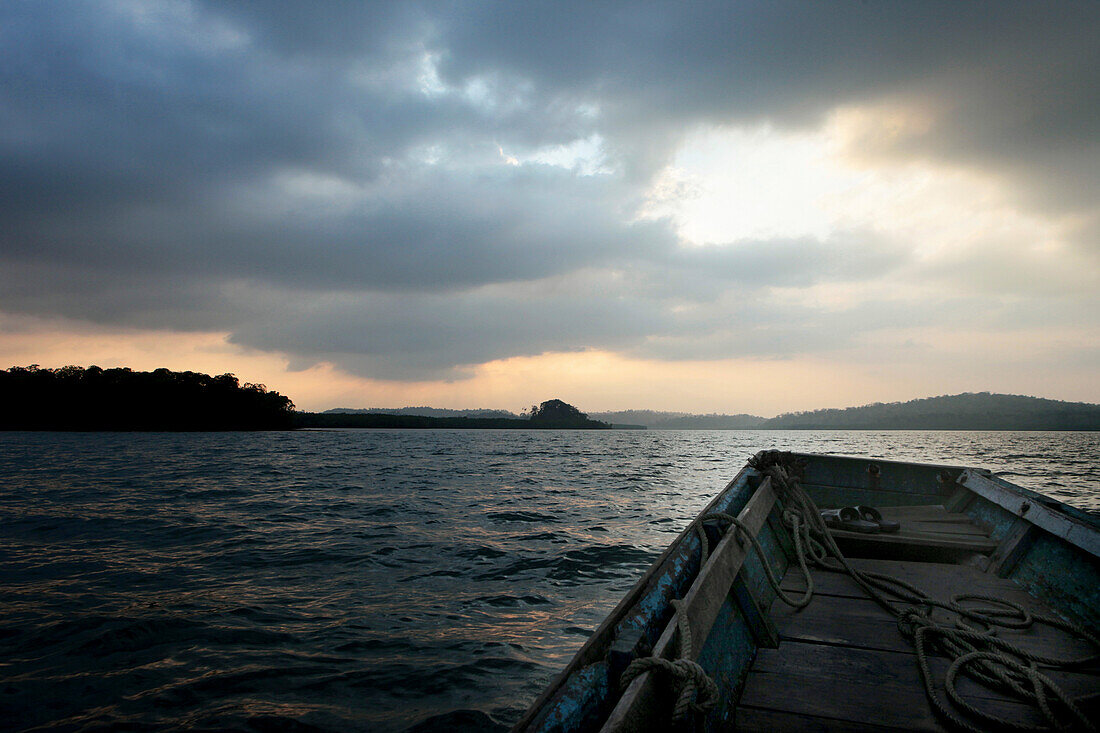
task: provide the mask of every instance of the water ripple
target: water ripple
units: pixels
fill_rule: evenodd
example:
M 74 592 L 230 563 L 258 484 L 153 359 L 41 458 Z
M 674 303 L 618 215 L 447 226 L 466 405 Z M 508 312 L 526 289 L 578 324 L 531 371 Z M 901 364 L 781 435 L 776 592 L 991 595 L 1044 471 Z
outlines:
M 1100 511 L 1100 435 L 1093 433 L 771 432 L 318 431 L 294 433 L 202 434 L 0 434 L 0 716 L 7 729 L 141 730 L 444 731 L 504 730 L 559 670 L 642 571 L 756 450 L 766 447 L 979 466 L 1087 510 Z

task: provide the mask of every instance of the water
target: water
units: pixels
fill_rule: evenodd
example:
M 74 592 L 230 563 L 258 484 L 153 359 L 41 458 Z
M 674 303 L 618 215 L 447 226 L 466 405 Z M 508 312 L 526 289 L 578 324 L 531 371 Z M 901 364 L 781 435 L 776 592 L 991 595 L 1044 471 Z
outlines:
M 513 722 L 657 555 L 757 449 L 766 447 L 979 466 L 1082 508 L 1100 511 L 1100 433 L 644 431 L 582 432 L 470 431 L 321 431 L 289 433 L 199 434 L 0 434 L 0 728 L 78 730 L 186 727 L 223 730 L 494 730 Z

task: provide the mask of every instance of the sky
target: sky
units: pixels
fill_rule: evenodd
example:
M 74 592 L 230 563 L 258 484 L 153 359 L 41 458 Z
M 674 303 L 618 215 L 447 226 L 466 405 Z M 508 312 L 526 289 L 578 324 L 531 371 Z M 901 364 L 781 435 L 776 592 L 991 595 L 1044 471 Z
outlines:
M 91 365 L 229 372 L 289 395 L 300 409 L 419 405 L 518 409 L 554 397 L 588 410 L 646 409 L 762 414 L 981 390 L 1100 403 L 1100 3 L 945 2 L 439 3 L 120 1 L 46 3 L 16 0 L 0 4 L 0 365 Z

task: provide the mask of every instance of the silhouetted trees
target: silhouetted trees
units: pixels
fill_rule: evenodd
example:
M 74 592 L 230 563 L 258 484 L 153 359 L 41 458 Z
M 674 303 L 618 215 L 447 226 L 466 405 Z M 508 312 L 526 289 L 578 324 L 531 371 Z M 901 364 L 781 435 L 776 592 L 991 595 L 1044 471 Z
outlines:
M 927 398 L 901 403 L 880 403 L 844 409 L 831 409 L 784 414 L 763 423 L 761 427 L 771 429 L 919 429 L 944 430 L 1100 430 L 1100 406 L 1024 396 L 982 392 Z
M 590 419 L 577 408 L 558 399 L 551 399 L 531 408 L 529 415 L 529 421 L 533 427 L 597 427 L 605 425 Z
M 299 427 L 326 428 L 397 428 L 420 429 L 442 428 L 451 429 L 610 429 L 610 424 L 590 419 L 576 408 L 559 400 L 550 400 L 523 412 L 523 418 L 461 416 L 441 417 L 407 414 L 396 414 L 375 412 L 351 414 L 347 413 L 295 413 L 295 424 Z
M 47 369 L 32 365 L 0 371 L 0 429 L 17 430 L 245 430 L 284 429 L 292 427 L 294 405 L 290 399 L 259 384 L 241 383 L 232 373 L 214 376 L 193 372 L 175 372 L 164 368 L 149 372 L 135 372 L 128 368 L 102 369 L 94 365 L 86 369 L 76 366 Z

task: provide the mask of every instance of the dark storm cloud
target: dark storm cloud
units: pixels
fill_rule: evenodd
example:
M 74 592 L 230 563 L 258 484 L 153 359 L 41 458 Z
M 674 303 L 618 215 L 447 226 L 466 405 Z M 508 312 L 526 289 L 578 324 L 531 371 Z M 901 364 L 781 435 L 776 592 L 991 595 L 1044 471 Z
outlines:
M 817 343 L 776 303 L 768 314 L 738 310 L 727 301 L 732 288 L 754 297 L 770 288 L 868 280 L 908 268 L 909 252 L 868 232 L 844 232 L 824 241 L 792 239 L 682 248 L 669 222 L 636 219 L 647 185 L 687 132 L 699 125 L 766 120 L 778 126 L 813 125 L 838 105 L 911 97 L 934 101 L 939 115 L 928 129 L 865 152 L 898 159 L 933 158 L 977 165 L 1009 175 L 1027 202 L 1079 218 L 1082 245 L 1095 248 L 1099 122 L 1097 4 L 716 4 L 352 3 L 10 3 L 0 7 L 0 310 L 156 328 L 226 330 L 241 344 L 288 353 L 303 363 L 328 358 L 356 372 L 398 378 L 446 375 L 487 359 L 565 349 L 608 348 L 667 357 L 711 357 L 740 338 L 749 350 L 785 354 Z M 605 157 L 595 175 L 527 160 L 541 150 L 599 135 Z M 524 165 L 506 165 L 508 154 L 524 157 Z

